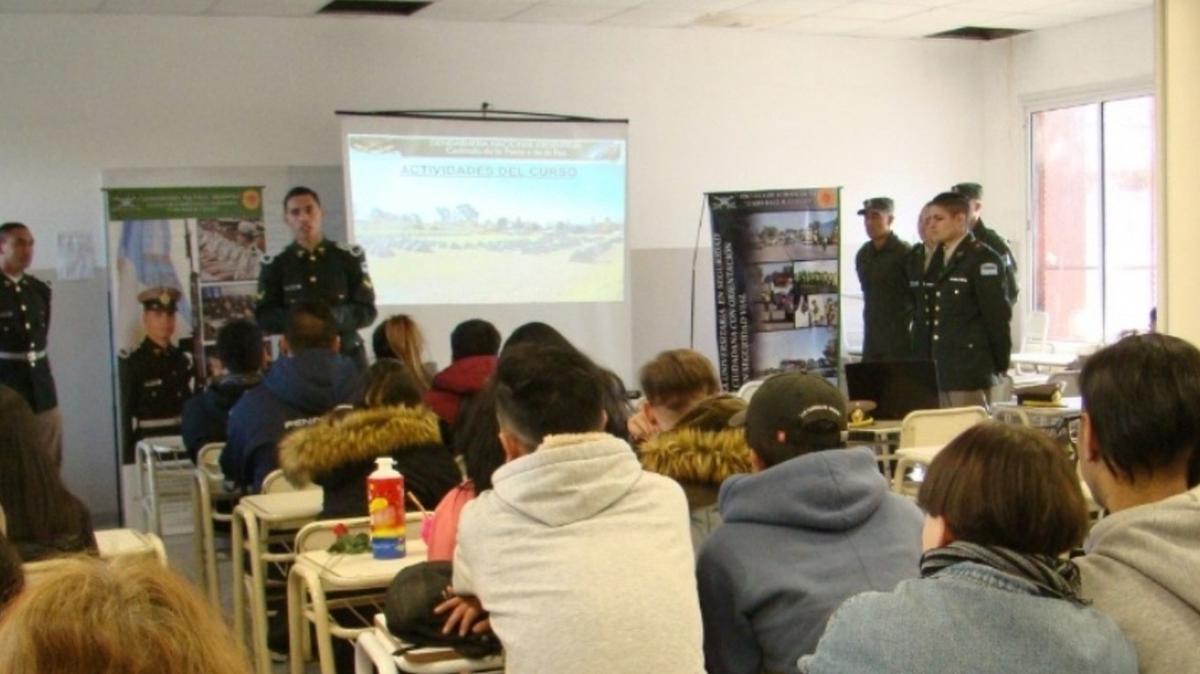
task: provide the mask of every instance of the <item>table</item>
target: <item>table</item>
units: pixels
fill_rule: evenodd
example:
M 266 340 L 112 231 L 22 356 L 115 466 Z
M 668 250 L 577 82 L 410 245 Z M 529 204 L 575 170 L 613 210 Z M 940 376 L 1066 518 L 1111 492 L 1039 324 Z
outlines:
M 164 546 L 160 538 L 154 534 L 141 532 L 133 529 L 109 529 L 94 532 L 99 555 L 103 559 L 109 560 L 120 557 L 143 556 L 154 556 L 164 567 L 168 565 L 167 557 Z
M 139 487 L 139 505 L 147 524 L 147 529 L 162 537 L 161 500 L 167 496 L 186 497 L 190 502 L 191 492 L 191 474 L 194 467 L 187 455 L 181 435 L 147 437 L 136 443 L 135 456 Z
M 234 510 L 231 529 L 233 566 L 232 579 L 234 630 L 237 638 L 244 643 L 246 598 L 250 599 L 252 648 L 255 670 L 259 674 L 270 674 L 270 659 L 267 650 L 266 579 L 267 564 L 287 565 L 295 558 L 290 539 L 301 526 L 316 519 L 322 508 L 324 491 L 311 489 L 300 491 L 246 496 L 241 499 Z M 268 542 L 286 543 L 287 550 L 282 552 L 268 552 Z M 248 570 L 245 562 L 249 558 Z
M 1079 357 L 1075 354 L 1050 352 L 1015 352 L 1010 355 L 1010 365 L 1014 368 L 1024 365 L 1032 366 L 1035 370 L 1040 367 L 1065 369 Z
M 1002 411 L 1020 411 L 1028 418 L 1031 426 L 1044 431 L 1057 439 L 1071 441 L 1070 427 L 1072 422 L 1080 418 L 1082 414 L 1082 400 L 1080 396 L 1062 397 L 1063 406 L 1059 407 L 1049 407 L 1020 405 L 1013 401 L 996 403 L 992 404 L 993 414 Z
M 405 558 L 376 560 L 370 552 L 357 554 L 331 553 L 325 550 L 302 551 L 298 553 L 288 575 L 289 662 L 291 674 L 303 674 L 304 666 L 301 650 L 305 618 L 313 622 L 317 637 L 317 649 L 321 673 L 334 674 L 331 636 L 352 639 L 370 627 L 352 628 L 332 625 L 328 609 L 377 603 L 381 608 L 384 592 L 402 569 L 427 560 L 426 545 L 419 538 L 406 540 L 407 552 Z M 337 600 L 329 600 L 326 594 L 335 592 L 356 592 L 354 596 Z
M 451 649 L 441 648 L 425 648 L 409 650 L 399 656 L 394 653 L 406 645 L 389 632 L 384 614 L 377 614 L 375 618 L 373 628 L 359 635 L 356 641 L 356 674 L 398 674 L 402 672 L 409 674 L 457 674 L 461 672 L 502 672 L 504 668 L 503 654 L 479 659 L 464 659 Z
M 899 446 L 902 424 L 902 420 L 877 420 L 870 426 L 848 429 L 845 433 L 845 439 L 849 445 L 869 445 L 875 449 L 876 458 L 884 475 L 891 477 L 895 458 L 894 449 Z

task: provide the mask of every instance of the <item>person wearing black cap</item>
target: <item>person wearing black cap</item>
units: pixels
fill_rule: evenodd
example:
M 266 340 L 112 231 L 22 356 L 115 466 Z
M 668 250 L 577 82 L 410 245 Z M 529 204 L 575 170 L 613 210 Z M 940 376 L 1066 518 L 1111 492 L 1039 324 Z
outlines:
M 56 389 L 47 354 L 51 299 L 51 290 L 48 284 L 26 272 L 32 262 L 34 243 L 33 233 L 21 222 L 7 222 L 0 226 L 0 307 L 0 383 L 11 387 L 25 399 L 35 414 L 39 445 L 48 451 L 53 465 L 59 468 L 62 457 L 62 419 L 57 403 Z
M 702 545 L 696 569 L 705 639 L 705 661 L 708 674 L 742 674 L 794 671 L 797 658 L 814 651 L 830 615 L 847 598 L 866 591 L 890 591 L 900 581 L 918 576 L 922 514 L 909 500 L 892 493 L 869 448 L 844 448 L 842 433 L 847 427 L 845 396 L 825 379 L 809 373 L 787 373 L 768 378 L 756 392 L 745 412 L 734 415 L 729 424 L 744 427 L 755 474 L 729 476 L 720 487 L 718 502 L 723 522 Z
M 994 250 L 972 237 L 967 228 L 969 202 L 958 193 L 941 193 L 930 202 L 930 234 L 940 243 L 926 272 L 924 292 L 915 293 L 918 326 L 914 328 L 914 344 L 919 358 L 930 359 L 936 363 L 939 387 L 944 407 L 988 406 L 990 389 L 1009 368 L 1012 345 L 1010 331 L 1012 308 L 1007 299 L 1003 262 Z
M 180 435 L 183 405 L 192 393 L 193 374 L 191 356 L 172 343 L 176 328 L 176 312 L 181 293 L 175 287 L 154 287 L 139 293 L 138 300 L 143 306 L 142 320 L 146 335 L 133 352 L 122 351 L 119 360 L 119 377 L 121 388 L 122 416 L 126 441 L 123 462 L 131 463 L 136 442 L 146 437 Z
M 1004 267 L 1007 292 L 1006 297 L 1010 305 L 1015 305 L 1019 292 L 1016 261 L 1009 244 L 1001 235 L 994 230 L 986 227 L 981 217 L 983 189 L 979 183 L 964 182 L 952 186 L 951 191 L 967 198 L 970 205 L 968 220 L 968 229 L 976 239 L 987 245 L 1001 257 Z
M 891 229 L 894 218 L 894 201 L 887 197 L 876 197 L 865 200 L 857 215 L 863 216 L 869 241 L 860 248 L 855 259 L 856 269 L 864 299 L 863 317 L 864 333 L 862 356 L 864 361 L 889 360 L 902 360 L 911 357 L 910 327 L 912 319 L 913 304 L 908 288 L 905 266 L 909 248 Z
M 295 238 L 279 255 L 263 257 L 260 272 L 255 317 L 267 334 L 282 334 L 284 330 L 289 308 L 300 301 L 318 301 L 330 307 L 336 320 L 342 354 L 348 356 L 363 370 L 366 366 L 366 355 L 362 340 L 357 331 L 372 324 L 376 318 L 375 293 L 368 273 L 365 255 L 361 247 L 333 243 L 324 238 L 321 227 L 323 214 L 318 195 L 308 187 L 294 187 L 286 194 L 284 200 L 285 219 Z

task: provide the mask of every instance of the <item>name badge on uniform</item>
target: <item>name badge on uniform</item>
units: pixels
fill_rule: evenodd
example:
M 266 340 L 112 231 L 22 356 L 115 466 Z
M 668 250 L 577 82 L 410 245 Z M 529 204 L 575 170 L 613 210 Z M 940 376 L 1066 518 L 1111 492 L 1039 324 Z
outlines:
M 155 387 L 163 385 L 163 379 L 153 379 L 151 380 L 147 380 L 143 382 L 143 386 L 148 388 L 149 387 Z
M 303 289 L 303 284 L 290 284 L 283 287 L 284 291 L 294 291 Z
M 989 262 L 990 263 L 985 263 L 980 266 L 980 276 L 998 276 L 999 273 L 999 269 L 997 264 Z
M 13 318 L 15 315 L 15 311 L 9 311 L 5 312 L 0 312 L 0 319 Z
M 954 283 L 962 283 L 964 284 L 970 281 L 965 277 L 955 276 L 951 276 L 948 280 Z

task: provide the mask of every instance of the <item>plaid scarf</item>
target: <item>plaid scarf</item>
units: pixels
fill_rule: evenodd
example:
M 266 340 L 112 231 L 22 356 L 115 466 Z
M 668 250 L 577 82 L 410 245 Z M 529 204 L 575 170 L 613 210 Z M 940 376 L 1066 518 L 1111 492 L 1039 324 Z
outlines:
M 1061 599 L 1086 607 L 1090 602 L 1080 597 L 1080 576 L 1078 568 L 1073 562 L 1045 555 L 1020 553 L 998 546 L 986 546 L 963 541 L 955 541 L 946 546 L 930 550 L 923 555 L 920 564 L 921 578 L 928 578 L 949 567 L 962 562 L 974 562 L 1022 579 L 1034 585 L 1039 596 Z

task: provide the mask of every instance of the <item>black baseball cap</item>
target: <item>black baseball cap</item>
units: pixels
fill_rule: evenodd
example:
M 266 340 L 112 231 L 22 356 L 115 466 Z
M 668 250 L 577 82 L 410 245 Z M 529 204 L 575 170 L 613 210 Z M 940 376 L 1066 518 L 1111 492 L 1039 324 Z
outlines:
M 825 379 L 814 374 L 797 372 L 775 375 L 766 380 L 754 394 L 747 409 L 731 418 L 729 426 L 745 426 L 747 439 L 772 437 L 779 431 L 785 432 L 788 445 L 803 449 L 836 447 L 841 445 L 841 434 L 847 427 L 846 399 L 842 393 Z

